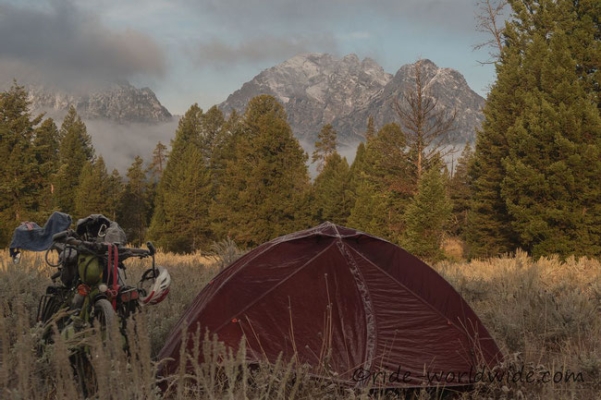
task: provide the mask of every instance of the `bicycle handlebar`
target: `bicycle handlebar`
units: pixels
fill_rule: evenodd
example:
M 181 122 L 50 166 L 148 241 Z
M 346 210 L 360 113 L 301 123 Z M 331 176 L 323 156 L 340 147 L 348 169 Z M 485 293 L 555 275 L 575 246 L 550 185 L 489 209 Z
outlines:
M 120 259 L 125 259 L 131 257 L 138 257 L 142 258 L 155 255 L 156 251 L 154 246 L 149 240 L 146 244 L 148 249 L 125 247 L 119 243 L 93 242 L 85 241 L 78 239 L 74 236 L 76 234 L 71 230 L 67 230 L 53 235 L 53 241 L 55 242 L 62 243 L 76 247 L 83 247 L 92 252 L 97 253 L 104 253 L 108 252 L 108 247 L 111 245 L 116 245 Z

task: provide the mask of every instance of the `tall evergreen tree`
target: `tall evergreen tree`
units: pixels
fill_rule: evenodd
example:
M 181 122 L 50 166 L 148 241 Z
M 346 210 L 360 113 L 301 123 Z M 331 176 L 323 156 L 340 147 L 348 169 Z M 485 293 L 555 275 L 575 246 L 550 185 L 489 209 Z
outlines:
M 292 134 L 283 106 L 274 98 L 268 95 L 261 95 L 254 98 L 249 102 L 239 129 L 232 137 L 231 158 L 226 159 L 219 190 L 211 208 L 211 214 L 215 232 L 222 238 L 228 236 L 240 244 L 254 246 L 280 235 L 306 227 L 310 216 L 306 202 L 309 185 L 309 178 L 306 163 L 308 157 Z
M 0 165 L 0 217 L 0 243 L 7 244 L 14 229 L 21 222 L 27 220 L 34 220 L 39 214 L 39 199 L 45 183 L 40 170 L 35 143 L 35 126 L 41 122 L 42 116 L 31 118 L 27 97 L 27 93 L 23 87 L 19 86 L 15 82 L 9 91 L 0 93 L 0 157 L 2 161 Z
M 167 147 L 160 140 L 153 151 L 152 158 L 146 170 L 149 175 L 150 182 L 158 182 L 162 176 L 163 171 L 167 164 L 168 152 Z
M 113 220 L 118 220 L 118 211 L 121 204 L 124 188 L 124 183 L 123 178 L 120 173 L 117 169 L 113 169 L 112 173 L 108 176 L 108 190 L 107 195 L 108 197 L 107 212 L 106 216 Z
M 154 213 L 157 189 L 160 181 L 162 177 L 163 171 L 167 164 L 168 154 L 167 146 L 159 141 L 153 151 L 152 158 L 145 171 L 148 178 L 147 183 L 146 195 L 148 204 L 147 211 L 147 220 L 150 221 Z
M 352 182 L 356 195 L 355 201 L 348 221 L 349 225 L 354 227 L 388 239 L 398 244 L 404 229 L 403 214 L 409 198 L 415 193 L 415 176 L 414 167 L 409 156 L 405 136 L 399 125 L 392 123 L 384 126 L 379 130 L 376 136 L 368 140 L 363 150 L 360 145 L 352 170 Z M 363 155 L 358 153 L 364 151 Z
M 200 145 L 206 164 L 210 164 L 217 147 L 221 145 L 223 139 L 222 134 L 223 129 L 226 122 L 223 113 L 217 106 L 213 106 L 205 113 L 202 119 L 201 140 Z
M 211 198 L 215 192 L 211 168 L 215 141 L 219 135 L 224 119 L 220 111 L 214 107 L 205 114 L 198 105 L 194 103 L 179 122 L 175 138 L 171 144 L 171 151 L 156 192 L 153 214 L 148 235 L 167 251 L 186 252 L 194 251 L 212 240 L 212 235 L 208 212 Z
M 354 159 L 350 166 L 349 171 L 349 180 L 346 197 L 347 197 L 349 201 L 349 205 L 350 209 L 349 218 L 347 218 L 347 225 L 349 225 L 349 221 L 350 215 L 355 207 L 357 199 L 357 190 L 361 181 L 361 173 L 365 156 L 365 143 L 361 142 L 357 147 Z
M 187 146 L 197 146 L 199 141 L 200 118 L 202 117 L 203 113 L 202 109 L 194 103 L 179 122 L 175 137 L 171 142 L 171 150 L 157 187 L 154 199 L 154 209 L 147 236 L 168 251 L 174 250 L 165 246 L 168 240 L 167 235 L 166 225 L 169 221 L 171 210 L 165 207 L 165 198 L 169 196 L 177 196 L 178 194 L 173 192 L 172 187 L 176 172 L 180 168 L 179 164 L 182 163 L 182 156 Z
M 376 129 L 373 116 L 369 115 L 367 122 L 366 131 L 364 134 L 365 142 L 360 142 L 356 150 L 355 157 L 349 171 L 350 176 L 349 185 L 347 198 L 350 200 L 351 211 L 353 209 L 357 198 L 357 191 L 359 183 L 361 179 L 365 154 L 366 143 L 372 141 L 376 135 Z
M 159 244 L 167 250 L 182 253 L 189 253 L 208 245 L 212 237 L 208 216 L 211 199 L 211 175 L 199 147 L 191 145 L 181 155 L 182 162 L 176 165 L 173 176 L 169 186 L 169 193 L 164 196 L 165 223 L 162 228 L 163 234 Z
M 403 234 L 403 245 L 412 254 L 430 261 L 437 261 L 443 259 L 442 243 L 444 235 L 452 214 L 452 203 L 447 194 L 442 174 L 438 168 L 430 168 L 422 177 L 418 186 L 418 191 L 405 210 L 406 230 Z
M 236 110 L 233 110 L 223 125 L 219 133 L 215 137 L 213 141 L 213 149 L 210 162 L 210 166 L 212 173 L 213 187 L 216 191 L 220 183 L 223 179 L 227 161 L 234 158 L 235 154 L 235 144 L 239 136 L 243 134 L 244 128 L 242 117 Z
M 335 152 L 336 152 L 337 148 L 336 140 L 337 138 L 337 133 L 331 124 L 325 124 L 322 128 L 318 135 L 317 140 L 315 143 L 315 148 L 312 154 L 312 158 L 311 159 L 313 163 L 318 162 L 317 169 L 318 172 L 321 172 L 325 163 L 326 159 Z
M 38 172 L 36 175 L 38 185 L 40 189 L 34 207 L 38 212 L 37 220 L 44 220 L 50 215 L 53 210 L 54 198 L 54 186 L 53 181 L 58 171 L 58 150 L 60 142 L 59 132 L 53 120 L 49 118 L 43 121 L 35 130 L 35 138 L 33 142 Z
M 126 173 L 127 181 L 125 185 L 121 196 L 117 214 L 119 223 L 127 235 L 128 241 L 137 246 L 143 242 L 148 224 L 148 210 L 150 206 L 148 200 L 148 185 L 146 181 L 146 175 L 143 168 L 143 160 L 140 156 L 136 156 L 133 162 Z
M 75 193 L 79 184 L 79 178 L 86 163 L 91 163 L 94 158 L 95 151 L 92 144 L 91 137 L 88 135 L 86 127 L 73 106 L 71 106 L 61 126 L 59 133 L 60 137 L 59 156 L 59 166 L 54 185 L 56 206 L 63 212 L 70 214 L 75 212 Z
M 111 209 L 112 201 L 110 194 L 110 184 L 109 177 L 102 155 L 93 162 L 87 161 L 83 168 L 79 177 L 78 185 L 75 191 L 74 198 L 74 214 L 79 218 L 85 217 L 91 214 L 102 214 L 110 218 L 113 213 Z
M 58 167 L 59 155 L 60 137 L 58 129 L 53 119 L 49 118 L 43 121 L 40 126 L 36 128 L 35 134 L 34 145 L 36 155 L 36 159 L 40 169 L 41 174 L 44 176 L 49 186 L 50 177 L 56 174 Z
M 352 204 L 349 196 L 350 174 L 350 168 L 346 159 L 342 157 L 335 151 L 325 161 L 324 167 L 313 183 L 313 192 L 315 208 L 315 218 L 318 222 L 329 221 L 341 225 L 346 225 L 348 217 L 350 214 Z
M 470 210 L 471 192 L 468 171 L 468 164 L 472 161 L 473 155 L 472 145 L 468 142 L 463 150 L 454 172 L 449 182 L 449 195 L 453 205 L 453 216 L 450 228 L 450 234 L 465 240 L 465 233 L 467 228 L 469 208 Z
M 571 254 L 595 256 L 601 254 L 600 208 L 597 202 L 601 191 L 600 173 L 601 120 L 596 96 L 589 79 L 594 79 L 594 71 L 583 78 L 583 65 L 590 65 L 589 55 L 582 51 L 584 47 L 593 49 L 593 55 L 599 48 L 598 22 L 601 16 L 601 7 L 590 2 L 577 2 L 566 0 L 510 0 L 514 15 L 505 28 L 505 43 L 497 69 L 498 79 L 491 91 L 485 110 L 486 121 L 478 135 L 474 161 L 470 169 L 474 191 L 472 210 L 470 214 L 470 242 L 473 256 L 493 255 L 520 247 L 536 256 L 556 253 L 565 256 Z
M 368 118 L 365 136 L 366 141 L 371 139 L 372 138 L 376 135 L 376 131 L 374 119 L 371 115 Z

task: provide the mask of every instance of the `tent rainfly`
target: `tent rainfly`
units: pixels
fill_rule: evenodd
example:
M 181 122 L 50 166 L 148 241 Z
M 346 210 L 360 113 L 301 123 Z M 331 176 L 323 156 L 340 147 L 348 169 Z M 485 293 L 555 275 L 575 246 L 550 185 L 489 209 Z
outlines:
M 294 360 L 309 365 L 314 376 L 326 374 L 319 368 L 327 356 L 328 374 L 342 385 L 357 387 L 369 385 L 404 388 L 431 386 L 455 387 L 469 385 L 478 371 L 493 367 L 503 359 L 499 349 L 478 317 L 453 287 L 428 265 L 396 245 L 365 233 L 326 222 L 313 228 L 280 237 L 259 246 L 234 262 L 220 273 L 201 291 L 173 329 L 159 355 L 159 359 L 171 358 L 162 371 L 162 375 L 170 373 L 180 364 L 180 351 L 183 341 L 182 329 L 186 327 L 189 336 L 200 329 L 218 337 L 227 346 L 237 350 L 243 337 L 246 343 L 246 357 L 249 362 L 275 361 L 281 353 L 286 360 Z M 194 342 L 186 339 L 187 351 L 191 350 Z

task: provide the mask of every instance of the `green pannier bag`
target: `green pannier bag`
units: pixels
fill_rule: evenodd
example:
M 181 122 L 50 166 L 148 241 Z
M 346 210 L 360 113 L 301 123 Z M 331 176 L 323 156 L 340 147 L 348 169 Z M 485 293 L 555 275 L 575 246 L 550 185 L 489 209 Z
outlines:
M 93 255 L 81 254 L 78 257 L 78 270 L 79 276 L 82 282 L 88 285 L 94 285 L 98 284 L 101 280 L 103 275 L 103 266 L 101 262 L 99 257 Z

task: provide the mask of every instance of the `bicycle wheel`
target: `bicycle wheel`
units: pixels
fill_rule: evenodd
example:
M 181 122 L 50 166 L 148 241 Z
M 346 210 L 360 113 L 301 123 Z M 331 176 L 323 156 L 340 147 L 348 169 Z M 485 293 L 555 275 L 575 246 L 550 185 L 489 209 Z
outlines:
M 93 396 L 97 391 L 97 382 L 96 373 L 90 359 L 90 348 L 84 347 L 77 350 L 71 357 L 71 361 L 75 377 L 80 387 L 82 393 L 84 397 Z M 110 340 L 112 331 L 116 322 L 117 317 L 111 303 L 105 299 L 100 299 L 95 302 L 93 317 L 91 321 L 92 326 L 98 329 L 103 342 Z
M 94 395 L 97 392 L 98 388 L 97 380 L 95 371 L 89 359 L 89 355 L 87 351 L 83 349 L 79 349 L 70 358 L 71 364 L 73 369 L 74 375 L 84 399 Z
M 103 339 L 106 339 L 105 335 L 110 334 L 116 322 L 117 318 L 116 314 L 113 308 L 111 303 L 106 299 L 100 299 L 95 302 L 94 307 L 94 317 L 92 321 L 93 325 L 99 324 L 98 328 L 99 327 L 103 335 Z

